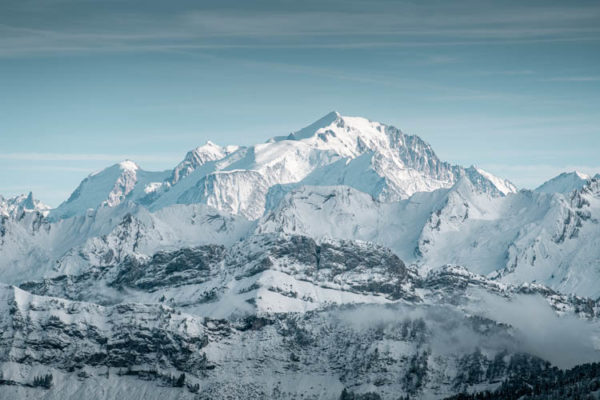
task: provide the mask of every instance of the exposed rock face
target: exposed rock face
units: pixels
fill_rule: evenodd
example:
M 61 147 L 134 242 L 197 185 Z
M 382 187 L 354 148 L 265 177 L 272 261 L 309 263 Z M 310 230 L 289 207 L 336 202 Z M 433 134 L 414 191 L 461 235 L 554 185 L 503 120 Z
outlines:
M 395 304 L 383 309 L 361 306 L 349 306 L 299 314 L 274 314 L 261 317 L 251 316 L 227 321 L 192 317 L 160 305 L 151 306 L 124 304 L 108 307 L 30 295 L 14 287 L 2 287 L 2 307 L 6 309 L 1 322 L 4 333 L 0 342 L 4 365 L 16 365 L 21 371 L 26 366 L 42 365 L 58 377 L 76 373 L 82 386 L 94 385 L 94 376 L 105 377 L 114 385 L 125 376 L 135 375 L 146 385 L 165 385 L 165 377 L 186 374 L 178 395 L 192 398 L 195 391 L 211 398 L 224 399 L 231 395 L 249 398 L 286 398 L 304 396 L 319 398 L 337 398 L 345 387 L 361 392 L 370 389 L 385 399 L 403 393 L 419 397 L 426 393 L 437 396 L 478 385 L 495 382 L 512 373 L 525 362 L 529 367 L 544 368 L 547 364 L 535 357 L 508 352 L 494 342 L 501 339 L 511 342 L 510 330 L 492 321 L 465 316 L 455 309 L 429 308 L 423 314 L 406 305 Z M 473 344 L 466 354 L 449 354 L 440 345 L 447 338 L 468 333 L 482 337 L 481 349 Z M 299 386 L 294 380 L 303 376 L 310 377 L 312 387 Z M 62 382 L 53 391 L 57 396 L 65 391 Z M 281 377 L 275 385 L 270 381 L 273 373 Z M 27 381 L 13 380 L 14 386 L 25 385 Z M 0 384 L 0 392 L 8 389 Z M 394 314 L 404 315 L 395 319 Z
M 202 350 L 208 343 L 201 321 L 189 316 L 182 316 L 174 310 L 158 305 L 123 304 L 108 308 L 86 303 L 73 302 L 59 299 L 33 296 L 17 288 L 4 286 L 1 290 L 3 316 L 2 321 L 2 361 L 30 365 L 39 364 L 68 371 L 86 367 L 100 367 L 131 368 L 144 365 L 165 368 L 171 367 L 184 371 L 195 371 L 206 367 L 206 358 Z
M 118 274 L 109 284 L 118 287 L 128 287 L 151 291 L 159 287 L 174 287 L 204 282 L 216 274 L 215 268 L 224 258 L 225 248 L 221 246 L 208 245 L 192 249 L 185 248 L 172 252 L 159 252 L 146 262 L 141 262 L 136 259 L 127 259 L 121 266 Z
M 283 290 L 277 282 L 263 284 L 261 279 L 268 279 L 271 273 L 287 275 L 296 282 L 306 282 L 318 287 L 384 297 L 393 300 L 406 296 L 411 297 L 409 275 L 403 262 L 388 249 L 362 242 L 340 241 L 326 241 L 319 244 L 309 237 L 294 235 L 262 235 L 253 237 L 228 250 L 223 246 L 208 245 L 171 251 L 161 251 L 150 257 L 127 257 L 112 264 L 101 263 L 80 274 L 59 276 L 45 280 L 25 282 L 19 287 L 37 294 L 54 296 L 78 300 L 92 300 L 106 305 L 123 300 L 127 289 L 155 293 L 172 290 L 181 286 L 210 288 L 210 297 L 222 296 L 228 291 L 227 280 L 254 282 L 255 289 L 262 286 L 279 291 Z M 298 297 L 302 295 L 299 287 L 297 292 L 291 291 L 286 295 Z M 318 304 L 324 301 L 317 298 L 312 301 Z M 200 303 L 209 299 L 199 298 Z M 189 297 L 188 304 L 193 301 Z
M 548 369 L 548 362 L 538 355 L 527 352 L 513 326 L 473 313 L 474 307 L 489 296 L 507 304 L 521 296 L 545 298 L 546 307 L 563 314 L 595 319 L 599 309 L 597 301 L 565 296 L 539 285 L 511 287 L 472 273 L 463 268 L 449 266 L 422 276 L 387 249 L 365 242 L 324 240 L 318 241 L 302 235 L 256 235 L 229 248 L 209 245 L 160 252 L 148 257 L 127 257 L 116 264 L 93 266 L 80 275 L 66 275 L 21 285 L 21 289 L 5 286 L 2 291 L 3 362 L 12 385 L 0 387 L 0 393 L 23 393 L 34 376 L 23 371 L 42 366 L 57 378 L 49 393 L 69 399 L 65 391 L 71 376 L 79 376 L 79 386 L 93 388 L 99 378 L 110 375 L 110 385 L 121 385 L 133 376 L 140 385 L 173 387 L 180 398 L 193 398 L 197 394 L 218 399 L 230 396 L 249 398 L 338 398 L 344 390 L 357 396 L 372 394 L 384 399 L 401 394 L 416 398 L 439 398 L 476 387 L 490 387 L 521 370 Z M 24 289 L 34 293 L 106 304 L 101 305 L 29 294 Z M 311 387 L 297 384 L 297 379 L 309 379 Z M 176 383 L 183 372 L 185 384 Z M 272 375 L 281 377 L 273 384 Z

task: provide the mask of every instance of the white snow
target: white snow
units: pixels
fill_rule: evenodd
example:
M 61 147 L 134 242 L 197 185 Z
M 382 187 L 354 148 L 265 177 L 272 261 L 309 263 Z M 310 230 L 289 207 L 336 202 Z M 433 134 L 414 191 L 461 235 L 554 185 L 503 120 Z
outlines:
M 141 170 L 134 162 L 127 160 L 90 176 L 84 180 L 70 198 L 50 214 L 54 219 L 84 214 L 88 209 L 104 205 L 112 208 L 127 199 L 155 210 L 174 204 L 205 203 L 224 211 L 243 215 L 252 219 L 258 219 L 265 210 L 267 191 L 274 186 L 285 184 L 326 186 L 342 184 L 354 187 L 384 201 L 395 201 L 407 198 L 415 193 L 451 187 L 458 179 L 466 174 L 474 179 L 474 184 L 495 189 L 500 196 L 516 191 L 511 183 L 478 169 L 476 176 L 461 167 L 453 166 L 438 159 L 430 146 L 418 137 L 405 134 L 394 127 L 362 118 L 343 116 L 335 111 L 308 126 L 287 136 L 275 137 L 266 142 L 248 147 L 232 146 L 223 147 L 210 142 L 188 152 L 184 159 L 170 172 L 150 172 Z
M 479 168 L 454 166 L 441 161 L 426 142 L 384 124 L 333 112 L 302 130 L 248 147 L 215 145 L 212 141 L 189 152 L 173 170 L 150 172 L 127 160 L 86 177 L 69 199 L 51 212 L 31 195 L 0 200 L 0 281 L 32 288 L 57 288 L 53 295 L 118 306 L 113 307 L 35 295 L 12 286 L 0 285 L 0 322 L 10 360 L 0 364 L 0 374 L 24 385 L 0 385 L 0 398 L 196 398 L 191 392 L 117 374 L 109 368 L 85 365 L 79 377 L 51 361 L 64 354 L 53 346 L 60 344 L 82 352 L 97 352 L 101 342 L 81 334 L 74 341 L 60 330 L 95 332 L 110 339 L 116 332 L 134 336 L 137 328 L 161 329 L 178 338 L 208 338 L 201 349 L 217 372 L 207 369 L 189 376 L 205 391 L 236 398 L 257 383 L 281 397 L 302 392 L 318 398 L 338 398 L 342 387 L 353 381 L 357 391 L 382 390 L 385 396 L 399 395 L 408 360 L 424 349 L 399 333 L 402 321 L 425 319 L 428 375 L 421 398 L 440 398 L 450 394 L 461 356 L 480 348 L 491 357 L 501 350 L 499 344 L 551 359 L 558 364 L 599 359 L 594 342 L 599 327 L 582 319 L 597 311 L 598 304 L 569 294 L 600 297 L 600 175 L 593 178 L 577 172 L 561 174 L 534 191 L 516 189 L 514 185 Z M 343 366 L 376 353 L 387 356 L 385 369 L 347 369 L 343 384 L 329 366 Z M 473 332 L 473 321 L 457 323 L 477 315 L 512 326 L 499 337 Z M 56 386 L 50 391 L 25 386 L 33 377 L 51 370 Z M 193 265 L 153 263 L 168 251 L 182 252 Z M 255 330 L 240 326 L 246 316 L 273 318 L 272 324 Z M 219 256 L 207 266 L 195 256 L 209 249 Z M 44 363 L 16 362 L 37 354 L 44 354 Z M 170 369 L 163 358 L 145 367 Z M 563 352 L 554 351 L 563 338 L 570 340 Z M 129 274 L 128 281 L 130 286 L 110 280 Z M 35 349 L 36 341 L 47 341 L 53 345 Z M 22 326 L 28 334 L 11 336 Z M 425 284 L 440 276 L 439 286 Z M 345 338 L 365 342 L 346 345 Z M 50 321 L 60 328 L 43 329 Z
M 539 186 L 534 191 L 548 193 L 558 193 L 567 194 L 582 188 L 591 178 L 590 176 L 577 171 L 569 172 L 562 173 Z
M 28 195 L 19 195 L 6 199 L 0 195 L 0 216 L 3 216 L 17 218 L 23 213 L 40 212 L 43 216 L 47 215 L 51 207 L 34 198 L 31 191 Z
M 507 180 L 499 178 L 479 168 L 475 168 L 479 173 L 487 179 L 501 192 L 506 195 L 510 193 L 514 193 L 518 190 L 512 183 Z

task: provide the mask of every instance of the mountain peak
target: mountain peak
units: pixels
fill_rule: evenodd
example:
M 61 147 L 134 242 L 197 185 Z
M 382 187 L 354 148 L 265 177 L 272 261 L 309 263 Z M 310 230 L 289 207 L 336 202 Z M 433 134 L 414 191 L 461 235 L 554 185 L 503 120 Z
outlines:
M 98 176 L 119 174 L 129 172 L 135 173 L 137 171 L 141 169 L 135 162 L 129 159 L 124 160 L 105 168 L 91 173 L 88 177 L 89 178 Z
M 334 119 L 342 117 L 342 116 L 338 111 L 334 110 L 324 116 L 323 118 L 327 118 Z
M 212 149 L 221 149 L 221 146 L 218 145 L 210 140 L 207 140 L 205 144 L 196 148 L 195 151 L 200 151 Z
M 576 170 L 572 172 L 572 173 L 579 177 L 579 178 L 587 180 L 590 179 L 590 176 L 586 174 Z
M 33 196 L 33 193 L 30 191 L 25 199 L 22 204 L 25 209 L 31 210 L 35 209 L 35 204 Z
M 220 160 L 239 148 L 236 146 L 232 146 L 222 147 L 209 140 L 203 145 L 195 148 L 187 153 L 183 161 L 180 162 L 175 168 L 170 179 L 170 183 L 174 184 L 188 175 L 199 167 L 209 162 Z
M 535 191 L 545 193 L 561 193 L 566 194 L 582 188 L 591 178 L 589 175 L 576 171 L 564 172 L 540 185 Z
M 9 216 L 15 216 L 23 212 L 30 212 L 37 211 L 46 214 L 50 208 L 50 207 L 40 201 L 35 199 L 32 192 L 27 195 L 22 194 L 6 199 L 0 195 L 0 215 Z
M 254 210 L 259 210 L 265 202 L 264 195 L 266 188 L 277 184 L 347 185 L 365 191 L 383 201 L 395 201 L 406 198 L 415 193 L 451 187 L 460 176 L 467 174 L 479 189 L 497 196 L 516 191 L 513 185 L 482 170 L 473 168 L 467 169 L 441 161 L 436 155 L 430 145 L 417 136 L 405 134 L 397 128 L 361 117 L 343 116 L 336 111 L 331 111 L 311 124 L 286 136 L 275 137 L 266 143 L 248 147 L 231 146 L 223 147 L 210 141 L 188 152 L 183 160 L 163 177 L 150 177 L 151 172 L 139 170 L 138 165 L 128 160 L 90 176 L 73 194 L 60 211 L 61 216 L 73 215 L 102 204 L 117 205 L 126 198 L 130 200 L 142 196 L 140 201 L 154 209 L 181 202 L 184 192 L 187 200 L 208 201 L 202 191 L 207 190 L 218 197 L 228 193 L 229 198 L 220 200 L 220 207 L 229 212 L 233 203 L 246 204 Z M 249 179 L 240 186 L 239 178 L 213 180 L 209 176 L 220 171 L 245 171 L 240 175 Z
M 93 209 L 103 205 L 107 205 L 111 207 L 115 206 L 122 202 L 125 198 L 134 188 L 138 179 L 138 171 L 141 171 L 140 167 L 134 162 L 130 160 L 125 160 L 99 171 L 91 174 L 85 179 L 80 184 L 66 201 L 61 204 L 55 209 L 51 211 L 50 216 L 53 218 L 67 218 L 79 214 L 88 209 Z
M 504 195 L 508 195 L 508 194 L 517 192 L 516 186 L 511 182 L 505 179 L 500 178 L 482 169 L 475 166 L 471 166 L 470 169 L 472 169 L 485 179 L 485 181 L 490 182 L 498 191 Z
M 132 171 L 136 171 L 140 169 L 140 168 L 134 161 L 127 159 L 118 163 L 120 169 L 125 170 Z
M 291 133 L 287 136 L 279 136 L 271 139 L 270 141 L 295 140 L 300 140 L 309 138 L 313 136 L 315 132 L 322 128 L 326 127 L 332 124 L 338 120 L 344 118 L 336 111 L 332 111 L 311 124 L 297 131 Z

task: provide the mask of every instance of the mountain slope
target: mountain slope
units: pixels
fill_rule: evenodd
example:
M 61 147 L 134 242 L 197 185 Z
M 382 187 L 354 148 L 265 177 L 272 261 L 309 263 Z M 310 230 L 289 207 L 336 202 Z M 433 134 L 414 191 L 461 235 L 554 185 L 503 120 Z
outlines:
M 466 177 L 460 179 L 452 188 L 414 194 L 408 199 L 395 202 L 382 202 L 363 192 L 344 186 L 311 186 L 275 185 L 266 193 L 266 185 L 258 172 L 216 172 L 215 177 L 236 177 L 240 181 L 223 186 L 234 189 L 232 193 L 216 191 L 203 179 L 204 192 L 190 191 L 182 199 L 191 204 L 166 207 L 151 212 L 128 201 L 116 207 L 103 207 L 85 216 L 50 222 L 40 214 L 30 213 L 19 220 L 7 218 L 1 221 L 3 233 L 0 242 L 4 257 L 0 261 L 0 280 L 17 282 L 25 277 L 43 277 L 65 268 L 78 269 L 102 259 L 110 260 L 132 254 L 134 248 L 143 249 L 142 254 L 194 244 L 230 244 L 253 234 L 274 233 L 301 234 L 321 240 L 329 238 L 370 241 L 388 247 L 408 263 L 415 263 L 424 270 L 435 269 L 449 263 L 463 265 L 475 272 L 516 284 L 537 281 L 555 289 L 587 296 L 597 296 L 600 276 L 596 271 L 600 210 L 594 181 L 568 199 L 564 195 L 523 191 L 507 196 L 499 196 L 484 186 L 476 186 Z M 231 211 L 248 217 L 229 217 L 211 207 L 222 208 L 236 206 Z M 238 199 L 250 199 L 243 189 L 266 202 L 242 202 Z M 262 207 L 270 210 L 254 223 L 249 221 L 261 213 Z M 119 227 L 130 213 L 134 224 Z M 259 181 L 253 184 L 245 177 L 253 173 Z M 199 219 L 186 219 L 192 215 L 204 215 Z M 199 193 L 206 197 L 193 197 Z M 196 202 L 212 205 L 207 207 Z
M 509 182 L 476 168 L 462 168 L 439 160 L 430 145 L 417 136 L 407 135 L 394 127 L 358 117 L 348 117 L 332 112 L 309 126 L 284 137 L 275 137 L 264 143 L 247 147 L 233 146 L 222 147 L 210 142 L 187 153 L 183 161 L 170 172 L 148 172 L 141 169 L 133 162 L 125 161 L 86 178 L 67 201 L 51 212 L 51 217 L 57 219 L 84 214 L 88 209 L 103 206 L 113 207 L 126 199 L 155 210 L 175 204 L 205 203 L 227 212 L 239 213 L 253 220 L 264 214 L 267 190 L 275 185 L 308 185 L 324 186 L 344 184 L 362 190 L 383 201 L 395 201 L 407 198 L 417 192 L 448 188 L 465 176 L 482 189 L 499 196 L 515 192 L 516 188 Z
M 443 398 L 459 391 L 493 389 L 508 376 L 545 371 L 550 365 L 545 358 L 561 366 L 571 366 L 573 361 L 598 361 L 591 338 L 586 337 L 594 328 L 600 306 L 588 300 L 565 297 L 540 286 L 508 287 L 452 266 L 423 278 L 413 274 L 390 251 L 362 243 L 332 242 L 319 245 L 307 238 L 263 236 L 230 250 L 229 256 L 217 248 L 158 254 L 147 264 L 122 263 L 105 270 L 124 297 L 111 307 L 41 296 L 9 286 L 0 287 L 1 371 L 0 396 L 17 395 L 23 397 L 36 390 L 47 398 L 75 399 L 85 387 L 89 398 L 108 399 L 125 384 L 131 388 L 121 396 L 129 399 L 150 388 L 174 398 L 195 398 L 195 392 L 218 400 L 232 397 L 284 399 L 306 397 L 336 399 L 344 392 L 375 393 L 383 399 L 405 396 L 427 399 Z M 69 284 L 63 278 L 25 285 L 31 290 L 70 294 L 92 298 L 102 279 L 71 276 Z M 538 317 L 533 323 L 546 333 L 546 342 L 540 343 L 529 322 L 513 317 L 525 308 Z M 209 283 L 219 290 L 196 305 L 183 303 Z M 52 375 L 53 388 L 32 387 L 36 376 Z M 219 312 L 236 305 L 246 307 L 224 319 L 215 319 Z M 565 348 L 558 352 L 552 342 L 558 338 L 565 339 Z M 229 271 L 232 284 L 221 281 L 223 271 Z M 293 305 L 301 301 L 314 306 L 301 309 Z M 404 292 L 389 292 L 388 288 L 400 288 L 409 283 Z M 109 389 L 90 392 L 104 383 Z M 569 332 L 560 331 L 559 326 L 568 326 Z M 234 293 L 242 302 L 233 301 Z
M 152 253 L 160 249 L 207 243 L 223 243 L 228 245 L 245 236 L 253 224 L 244 218 L 221 213 L 211 207 L 200 204 L 188 205 L 176 205 L 151 213 L 143 207 L 127 201 L 114 207 L 102 207 L 84 215 L 58 220 L 46 219 L 38 213 L 29 213 L 19 219 L 0 217 L 0 281 L 12 283 L 53 275 L 65 268 L 76 270 L 100 259 L 108 260 L 129 254 L 135 249 Z
M 428 144 L 393 127 L 364 119 L 332 113 L 300 131 L 250 147 L 220 147 L 210 142 L 189 152 L 173 171 L 147 172 L 131 162 L 120 163 L 88 177 L 67 201 L 49 214 L 31 195 L 0 201 L 0 283 L 0 301 L 0 398 L 90 399 L 264 399 L 439 399 L 463 392 L 505 390 L 519 376 L 554 376 L 556 369 L 600 360 L 596 339 L 599 335 L 600 177 L 591 178 L 573 192 L 568 184 L 553 185 L 551 192 L 523 190 L 474 166 L 465 168 L 440 161 Z
M 135 201 L 153 192 L 167 176 L 168 172 L 151 172 L 145 171 L 132 161 L 127 160 L 90 175 L 85 179 L 81 183 L 68 199 L 55 209 L 51 210 L 50 215 L 52 219 L 62 219 L 84 214 L 90 209 L 95 209 L 102 206 L 113 207 L 119 205 L 128 197 Z
M 43 215 L 47 215 L 51 207 L 44 204 L 41 201 L 34 199 L 32 191 L 27 195 L 20 195 L 5 199 L 5 198 L 0 195 L 0 217 L 20 218 L 25 213 L 37 212 Z
M 537 281 L 557 289 L 594 297 L 600 295 L 596 288 L 600 278 L 594 267 L 597 263 L 600 212 L 595 180 L 568 200 L 561 194 L 552 194 L 524 191 L 504 197 L 497 197 L 478 188 L 465 178 L 456 183 L 452 188 L 415 194 L 406 200 L 390 203 L 380 202 L 366 194 L 343 186 L 330 187 L 304 186 L 287 192 L 274 190 L 269 196 L 279 198 L 272 203 L 276 204 L 258 223 L 256 232 L 279 232 L 308 235 L 318 238 L 336 238 L 368 240 L 388 247 L 408 263 L 416 263 L 425 270 L 434 269 L 449 263 L 463 265 L 475 272 L 488 275 L 513 283 Z
M 168 183 L 173 185 L 200 167 L 210 162 L 220 160 L 224 158 L 228 155 L 238 150 L 238 146 L 232 146 L 222 147 L 217 145 L 210 141 L 208 141 L 205 145 L 197 147 L 197 148 L 187 153 L 183 161 L 178 164 L 174 169 Z
M 553 178 L 536 188 L 534 191 L 548 193 L 557 193 L 568 194 L 585 186 L 592 177 L 577 171 L 572 172 L 565 172 Z

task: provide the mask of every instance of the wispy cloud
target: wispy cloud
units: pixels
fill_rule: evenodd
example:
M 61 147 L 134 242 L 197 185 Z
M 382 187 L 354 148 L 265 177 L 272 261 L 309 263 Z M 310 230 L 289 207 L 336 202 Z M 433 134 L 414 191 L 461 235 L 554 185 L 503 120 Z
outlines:
M 438 65 L 443 64 L 449 64 L 458 62 L 459 60 L 457 57 L 441 55 L 435 55 L 428 57 L 425 61 L 425 63 L 430 64 Z
M 600 81 L 600 76 L 573 76 L 569 77 L 559 77 L 540 79 L 541 81 L 560 82 L 596 82 Z
M 526 69 L 522 70 L 499 70 L 481 71 L 473 72 L 477 75 L 484 76 L 493 76 L 497 75 L 512 76 L 527 76 L 535 74 L 535 71 L 531 70 L 527 70 Z
M 80 52 L 143 52 L 248 48 L 276 49 L 281 48 L 338 48 L 342 49 L 384 47 L 462 46 L 487 44 L 530 43 L 574 41 L 600 41 L 600 29 L 597 25 L 600 9 L 597 5 L 558 5 L 543 7 L 528 7 L 516 4 L 506 7 L 484 2 L 420 3 L 411 5 L 385 2 L 356 3 L 341 10 L 335 1 L 319 6 L 307 3 L 300 7 L 275 3 L 261 9 L 249 7 L 243 3 L 230 9 L 206 9 L 206 5 L 195 4 L 186 8 L 176 7 L 166 12 L 157 12 L 157 3 L 150 1 L 147 8 L 108 13 L 96 9 L 93 3 L 77 6 L 85 11 L 80 19 L 56 16 L 56 12 L 74 5 L 70 2 L 56 4 L 57 10 L 45 10 L 56 18 L 39 18 L 34 21 L 27 17 L 33 11 L 25 8 L 0 18 L 0 55 L 16 57 L 25 55 Z M 43 16 L 45 11 L 36 10 L 36 14 Z
M 287 42 L 269 43 L 211 43 L 205 44 L 192 41 L 182 43 L 178 42 L 166 43 L 105 43 L 96 41 L 68 43 L 40 43 L 25 45 L 0 43 L 0 57 L 13 57 L 42 55 L 53 56 L 58 54 L 79 53 L 135 53 L 158 52 L 199 51 L 239 49 L 261 49 L 266 50 L 289 49 L 338 49 L 343 50 L 385 48 L 419 48 L 442 47 L 485 46 L 518 45 L 549 43 L 589 42 L 600 42 L 600 34 L 589 36 L 559 37 L 522 39 L 480 40 L 384 40 L 370 41 L 360 40 L 356 41 L 350 40 L 336 41 L 328 43 L 319 42 L 291 43 Z

